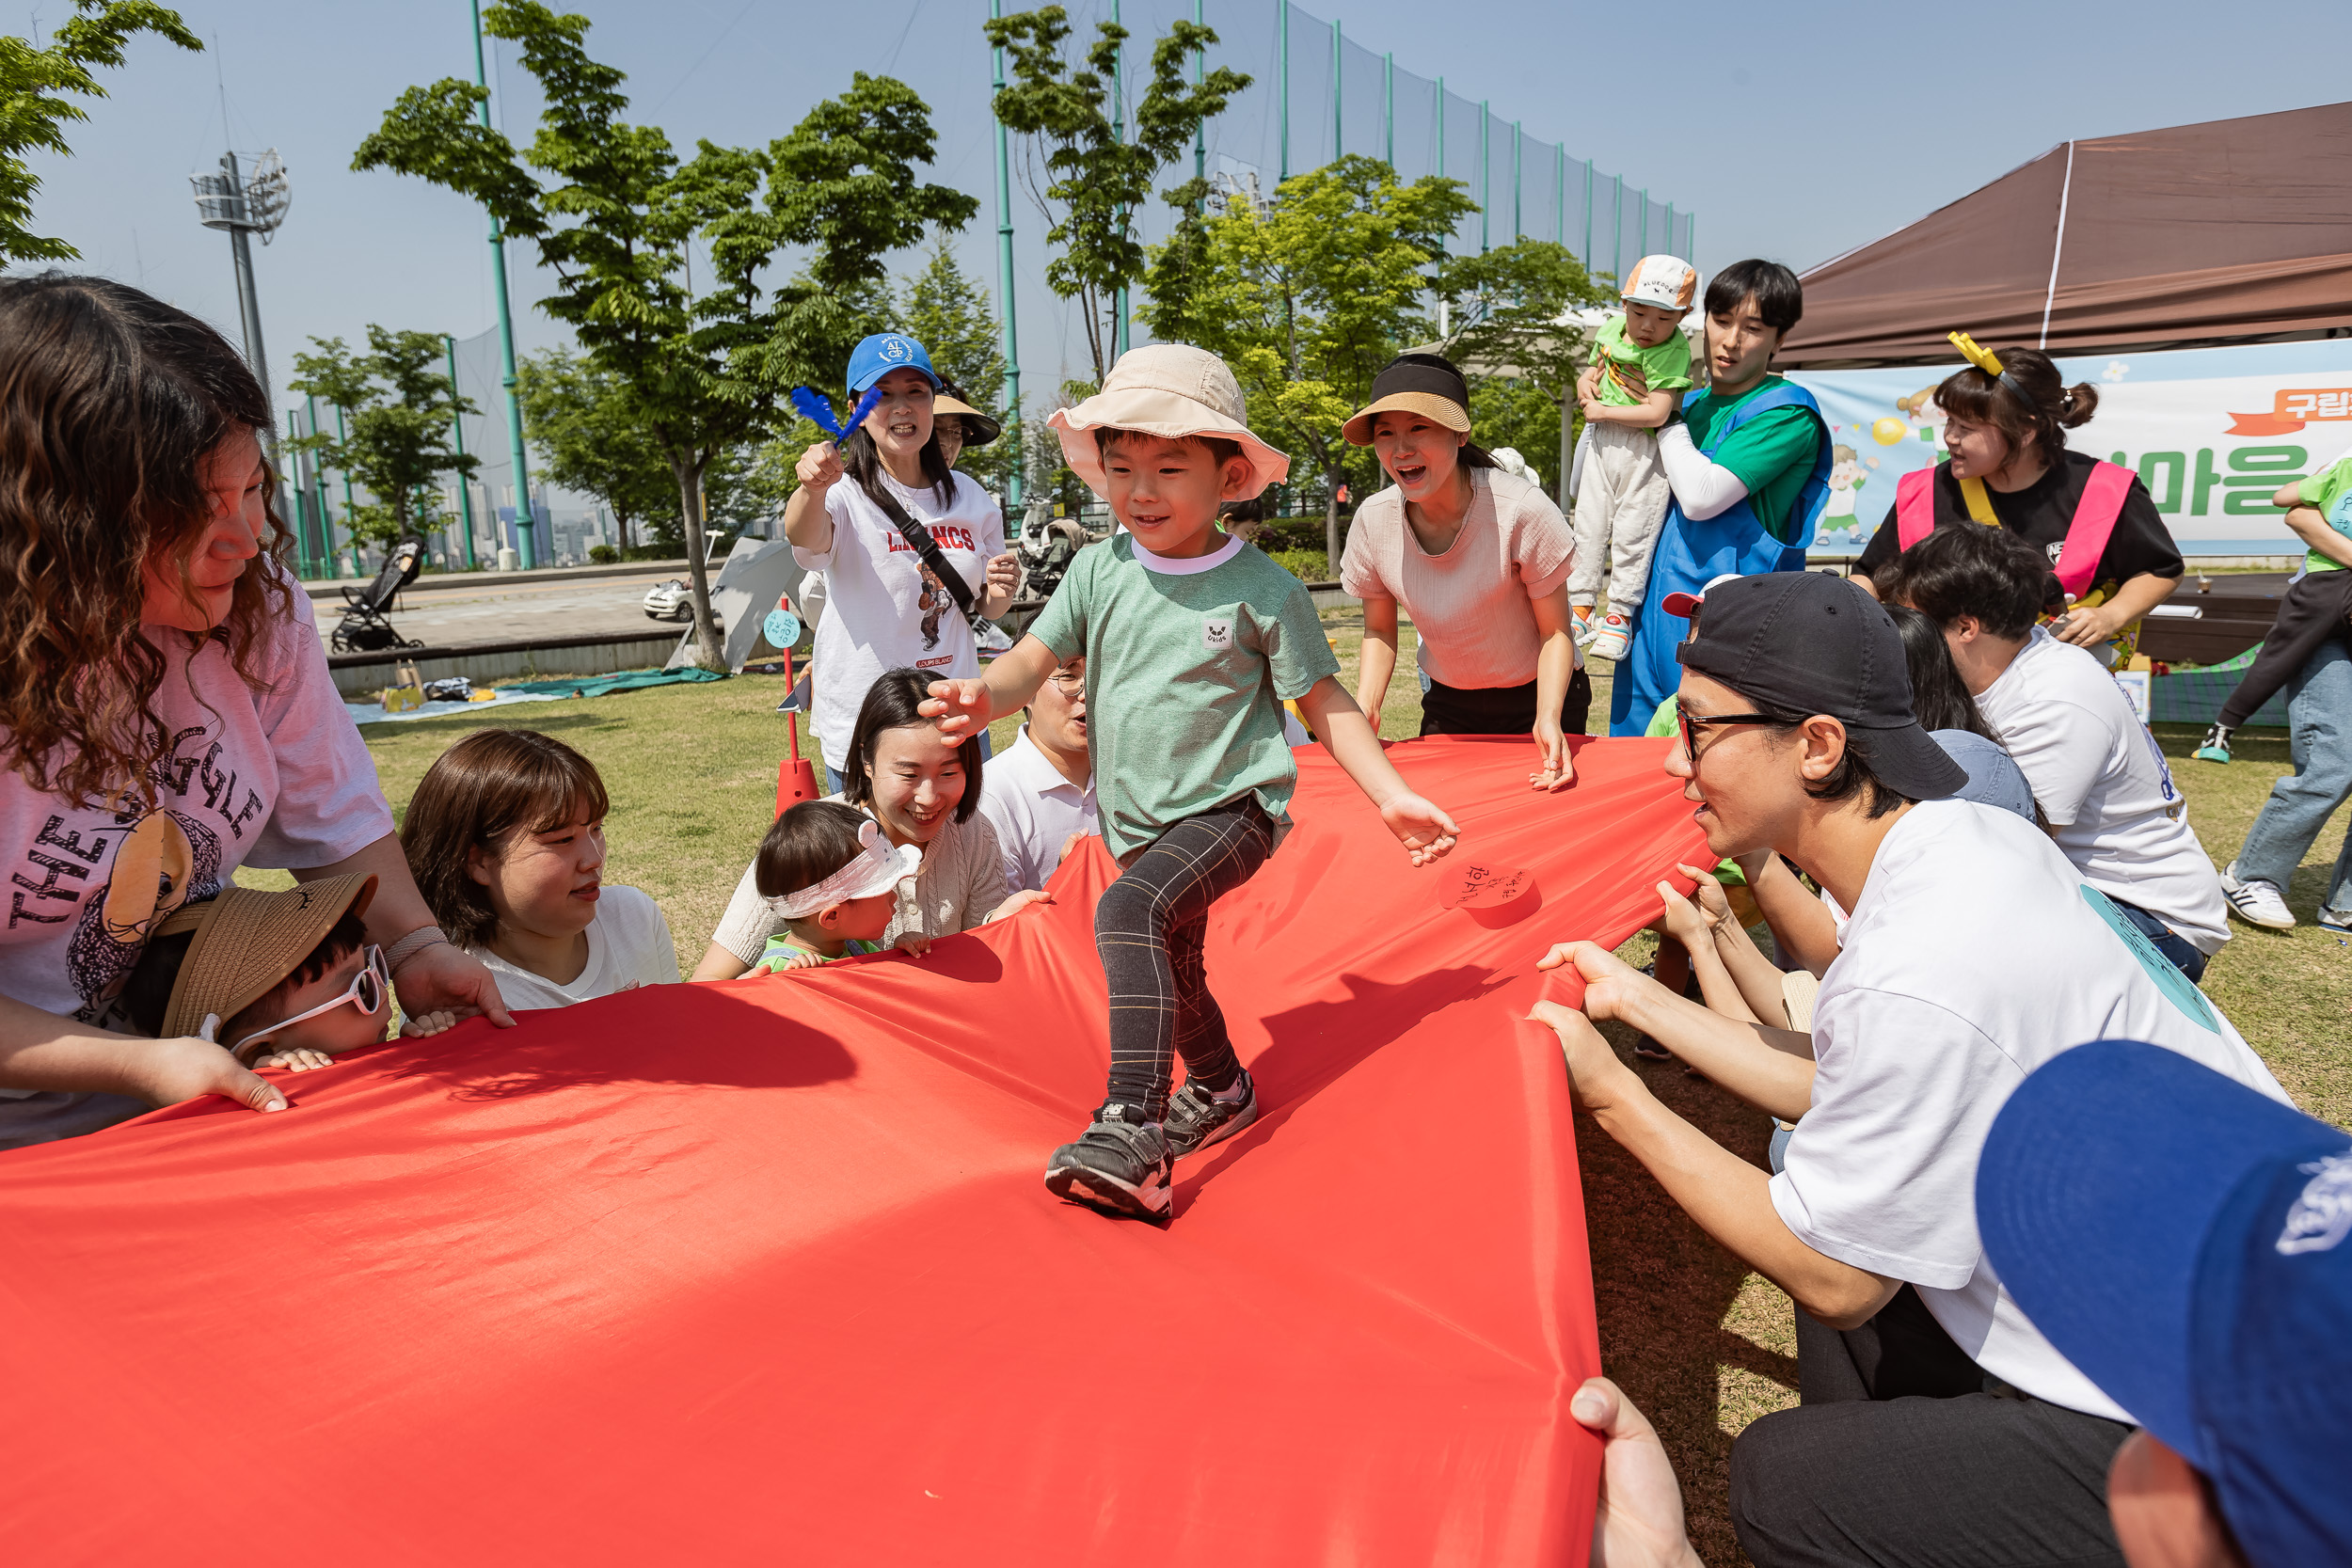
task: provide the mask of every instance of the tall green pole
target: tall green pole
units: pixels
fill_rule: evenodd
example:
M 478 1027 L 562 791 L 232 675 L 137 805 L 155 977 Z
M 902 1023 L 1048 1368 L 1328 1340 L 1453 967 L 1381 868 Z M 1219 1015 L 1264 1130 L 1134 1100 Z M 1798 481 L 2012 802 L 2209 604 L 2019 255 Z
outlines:
M 1583 247 L 1581 259 L 1589 272 L 1593 259 L 1593 206 L 1595 172 L 1592 161 L 1588 158 L 1584 161 L 1583 226 Z
M 1290 57 L 1289 0 L 1276 0 L 1278 8 L 1279 42 L 1278 53 L 1279 82 L 1279 127 L 1278 183 L 1288 179 L 1291 170 L 1290 150 Z
M 1205 119 L 1196 119 L 1196 180 L 1205 181 Z M 1195 87 L 1200 87 L 1205 81 L 1205 48 L 1197 48 L 1195 55 Z M 1204 0 L 1196 0 L 1194 20 L 1197 25 L 1205 26 L 1204 12 Z
M 1113 68 L 1113 126 L 1115 142 L 1123 143 L 1123 66 L 1124 51 L 1123 40 L 1114 52 Z M 1114 323 L 1113 344 L 1115 357 L 1124 355 L 1129 345 L 1129 293 L 1122 286 L 1114 293 Z M 1120 0 L 1112 0 L 1111 19 L 1114 25 L 1120 25 Z M 1127 214 L 1122 208 L 1120 215 L 1123 224 Z
M 1523 122 L 1515 120 L 1513 127 L 1512 154 L 1512 174 L 1514 207 L 1514 220 L 1510 244 L 1516 244 L 1524 232 L 1523 216 Z
M 357 511 L 350 470 L 344 467 L 342 474 L 345 512 L 345 529 L 348 534 L 351 531 L 351 522 Z M 357 537 L 355 533 L 348 541 L 351 550 L 354 577 L 363 577 L 365 572 Z M 342 404 L 336 404 L 336 409 L 339 448 L 347 445 L 344 413 Z
M 1001 119 L 994 119 L 994 130 L 1000 309 L 1005 367 L 1004 395 L 1008 424 L 1014 438 L 1014 455 L 1008 485 L 1008 507 L 1016 508 L 1021 504 L 1025 454 L 1022 443 L 1020 371 L 1015 304 L 1013 231 L 1009 188 L 1008 131 Z M 1001 47 L 993 50 L 995 93 L 1001 95 L 1006 89 L 1004 53 Z M 1002 18 L 1002 0 L 992 0 L 992 19 Z
M 1393 170 L 1395 164 L 1394 82 L 1394 58 L 1392 51 L 1384 57 L 1384 115 L 1385 160 Z
M 1665 250 L 1669 253 L 1674 253 L 1676 248 L 1674 207 L 1671 201 L 1666 204 L 1665 224 Z
M 1341 21 L 1335 18 L 1331 24 L 1331 84 L 1333 117 L 1333 157 L 1335 162 L 1343 155 L 1343 46 Z
M 1555 244 L 1565 247 L 1565 150 L 1564 144 L 1555 144 Z
M 492 251 L 495 295 L 501 352 L 501 382 L 505 396 L 515 497 L 515 533 L 520 567 L 531 570 L 535 564 L 535 530 L 532 520 L 523 422 L 517 390 L 517 378 L 501 226 L 494 216 L 489 222 L 488 242 Z M 485 48 L 481 28 L 481 0 L 470 0 L 478 87 L 487 89 Z M 479 122 L 486 129 L 492 124 L 486 98 L 478 104 Z
M 1637 254 L 1646 254 L 1646 229 L 1649 201 L 1645 187 L 1641 192 L 1641 203 L 1637 243 Z
M 318 526 L 316 566 L 319 571 L 334 576 L 333 557 L 336 551 L 333 537 L 334 524 L 329 509 L 323 465 L 313 452 L 310 468 L 313 508 Z M 319 434 L 315 396 L 306 394 L 306 404 L 310 436 L 315 438 Z
M 474 522 L 470 496 L 470 481 L 462 469 L 458 477 L 463 522 L 463 558 L 468 571 L 475 570 Z M 453 399 L 453 437 L 455 451 L 460 457 L 465 455 L 463 438 L 462 415 L 457 406 L 460 397 L 453 335 L 444 334 L 449 379 Z
M 1441 179 L 1447 175 L 1445 103 L 1446 97 L 1445 79 L 1440 75 L 1437 80 L 1437 88 L 1435 102 L 1437 158 L 1437 173 Z
M 1481 228 L 1481 251 L 1485 254 L 1490 247 L 1491 175 L 1490 166 L 1490 142 L 1491 119 L 1489 101 L 1482 101 L 1478 162 Z
M 1622 283 L 1622 215 L 1623 176 L 1613 176 L 1613 265 L 1611 277 Z

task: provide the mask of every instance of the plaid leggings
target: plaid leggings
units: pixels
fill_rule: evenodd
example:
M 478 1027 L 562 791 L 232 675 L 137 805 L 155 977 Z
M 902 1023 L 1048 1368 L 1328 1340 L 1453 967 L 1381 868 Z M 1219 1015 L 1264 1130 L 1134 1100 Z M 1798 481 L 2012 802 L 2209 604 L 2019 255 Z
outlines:
M 1203 959 L 1206 919 L 1211 904 L 1252 877 L 1272 851 L 1272 822 L 1251 796 L 1181 820 L 1139 852 L 1098 900 L 1095 937 L 1107 981 L 1111 1054 L 1108 1102 L 1140 1106 L 1154 1122 L 1166 1117 L 1174 1058 L 1181 1054 L 1190 1078 L 1214 1090 L 1228 1087 L 1239 1071 L 1220 1009 L 1207 989 Z

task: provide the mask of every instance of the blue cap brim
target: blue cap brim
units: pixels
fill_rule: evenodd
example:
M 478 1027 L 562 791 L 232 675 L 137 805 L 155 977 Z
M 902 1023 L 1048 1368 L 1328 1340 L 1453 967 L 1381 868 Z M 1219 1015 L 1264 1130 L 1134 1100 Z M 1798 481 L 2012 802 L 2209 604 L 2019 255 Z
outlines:
M 2112 1039 L 2068 1050 L 2030 1075 L 1999 1112 L 1980 1154 L 1976 1191 L 1978 1224 L 1987 1256 L 2024 1313 L 2058 1352 L 2164 1443 L 2208 1475 L 2214 1470 L 2193 1397 L 2193 1306 L 2202 1268 L 2238 1268 L 2232 1241 L 2205 1258 L 2216 1219 L 2249 1180 L 2274 1176 L 2280 1161 L 2339 1151 L 2344 1134 L 2164 1047 Z
M 849 388 L 852 395 L 861 395 L 888 374 L 900 370 L 909 370 L 924 375 L 935 392 L 943 383 L 934 372 L 918 364 L 895 364 L 882 366 L 862 378 L 852 381 Z

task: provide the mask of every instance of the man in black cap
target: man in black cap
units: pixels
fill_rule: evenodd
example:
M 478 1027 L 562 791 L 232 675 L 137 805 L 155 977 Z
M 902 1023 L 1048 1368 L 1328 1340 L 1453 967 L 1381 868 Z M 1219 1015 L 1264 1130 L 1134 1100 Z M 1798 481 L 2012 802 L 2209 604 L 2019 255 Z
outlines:
M 1840 926 L 1841 955 L 1822 981 L 1810 1037 L 1723 1018 L 1674 995 L 1591 942 L 1562 946 L 1544 961 L 1584 981 L 1582 1011 L 1538 1003 L 1536 1017 L 1559 1032 L 1577 1099 L 1722 1245 L 1787 1290 L 1797 1305 L 1801 1408 L 1762 1418 L 1734 1444 L 1731 1471 L 1734 1527 L 1756 1563 L 2120 1561 L 2103 1499 L 2106 1470 L 2132 1418 L 2034 1330 L 1983 1257 L 1972 1200 L 1979 1150 L 2007 1095 L 2039 1064 L 2074 1046 L 2114 1037 L 2155 1042 L 2251 1085 L 2270 1076 L 2229 1023 L 2035 826 L 2010 812 L 1953 798 L 1966 775 L 1915 722 L 1900 636 L 1881 606 L 1849 582 L 1817 574 L 1775 574 L 1719 585 L 1694 636 L 1678 649 L 1681 745 L 1668 756 L 1716 857 L 1775 850 L 1819 881 Z M 1724 1086 L 1795 1127 L 1781 1175 L 1769 1176 L 1664 1109 L 1591 1024 L 1613 1017 L 1645 1033 Z

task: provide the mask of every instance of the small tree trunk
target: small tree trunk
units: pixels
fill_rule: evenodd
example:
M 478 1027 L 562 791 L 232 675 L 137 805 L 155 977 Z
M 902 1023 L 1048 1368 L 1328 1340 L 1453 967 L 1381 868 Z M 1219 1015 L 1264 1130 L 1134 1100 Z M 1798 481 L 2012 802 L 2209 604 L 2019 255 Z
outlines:
M 1340 524 L 1338 493 L 1342 481 L 1342 471 L 1336 467 L 1327 471 L 1327 503 L 1326 525 L 1327 549 L 1327 571 L 1331 578 L 1337 579 L 1343 551 L 1343 542 Z
M 674 451 L 669 455 L 674 474 L 679 487 L 698 654 L 704 668 L 723 673 L 727 669 L 723 646 L 710 604 L 704 524 L 698 470 L 689 452 Z

